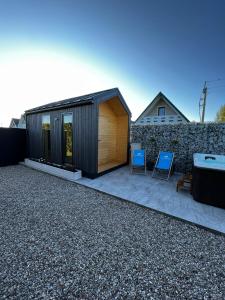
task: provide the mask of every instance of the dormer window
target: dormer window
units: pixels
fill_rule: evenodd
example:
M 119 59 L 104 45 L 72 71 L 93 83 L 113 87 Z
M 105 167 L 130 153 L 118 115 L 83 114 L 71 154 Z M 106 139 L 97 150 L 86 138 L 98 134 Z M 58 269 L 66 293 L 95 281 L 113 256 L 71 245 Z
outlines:
M 165 116 L 165 107 L 158 107 L 158 116 Z

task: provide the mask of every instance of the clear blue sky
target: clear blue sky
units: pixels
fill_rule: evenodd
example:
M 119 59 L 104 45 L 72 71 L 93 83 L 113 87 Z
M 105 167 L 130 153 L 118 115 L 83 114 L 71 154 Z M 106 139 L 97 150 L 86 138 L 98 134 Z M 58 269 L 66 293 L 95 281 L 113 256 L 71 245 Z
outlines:
M 198 103 L 204 81 L 220 78 L 225 79 L 225 0 L 174 0 L 118 1 L 96 0 L 90 1 L 80 0 L 10 1 L 0 0 L 0 62 L 4 62 L 4 56 L 9 60 L 12 53 L 14 58 L 20 50 L 29 49 L 48 50 L 55 53 L 72 58 L 78 56 L 96 68 L 104 76 L 113 78 L 112 82 L 119 87 L 132 111 L 134 120 L 160 90 L 191 120 L 198 120 Z M 225 80 L 209 84 L 212 86 L 221 86 L 210 90 L 207 101 L 206 120 L 213 120 L 218 109 L 225 101 Z M 40 99 L 40 103 L 36 100 L 20 107 L 24 109 L 53 100 L 46 96 L 47 100 Z M 79 95 L 79 89 L 73 89 L 74 96 Z M 16 99 L 8 99 L 12 106 Z M 129 90 L 133 92 L 134 98 L 130 97 Z M 18 99 L 22 98 L 23 91 L 19 90 L 21 94 Z M 0 99 L 2 105 L 5 99 Z M 64 94 L 60 92 L 59 98 Z M 38 89 L 42 89 L 41 83 Z

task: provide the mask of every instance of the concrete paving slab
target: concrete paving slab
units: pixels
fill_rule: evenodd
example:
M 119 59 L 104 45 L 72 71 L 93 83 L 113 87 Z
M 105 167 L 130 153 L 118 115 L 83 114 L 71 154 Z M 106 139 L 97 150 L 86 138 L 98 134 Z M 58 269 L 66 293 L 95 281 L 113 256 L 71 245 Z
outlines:
M 81 184 L 107 193 L 145 206 L 194 223 L 217 231 L 225 233 L 225 210 L 197 202 L 194 200 L 188 191 L 182 190 L 177 193 L 176 190 L 176 183 L 181 174 L 174 174 L 169 181 L 165 181 L 151 177 L 151 173 L 149 171 L 146 176 L 142 175 L 134 175 L 130 174 L 129 167 L 124 167 L 95 179 L 82 178 L 76 181 Z

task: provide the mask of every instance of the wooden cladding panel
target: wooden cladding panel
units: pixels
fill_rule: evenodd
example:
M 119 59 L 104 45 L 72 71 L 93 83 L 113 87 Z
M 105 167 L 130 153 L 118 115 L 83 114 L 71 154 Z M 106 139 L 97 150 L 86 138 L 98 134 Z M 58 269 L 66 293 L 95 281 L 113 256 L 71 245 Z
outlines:
M 117 126 L 117 147 L 116 158 L 118 161 L 122 161 L 124 164 L 127 160 L 127 156 L 128 138 L 128 115 L 124 115 L 117 118 L 117 121 L 119 126 Z
M 105 164 L 115 159 L 116 151 L 116 146 L 117 124 L 117 119 L 115 115 L 105 101 L 104 103 L 100 104 L 99 109 L 99 128 L 98 145 L 99 143 L 98 152 L 98 161 L 99 165 Z
M 99 124 L 98 147 L 98 172 L 101 172 L 124 163 L 126 163 L 127 159 L 128 129 L 128 117 L 127 113 L 122 106 L 120 102 L 117 98 L 113 98 L 99 105 Z
M 113 98 L 109 100 L 106 102 L 111 109 L 117 117 L 118 116 L 122 116 L 127 115 L 127 113 L 121 103 L 118 97 L 113 97 Z

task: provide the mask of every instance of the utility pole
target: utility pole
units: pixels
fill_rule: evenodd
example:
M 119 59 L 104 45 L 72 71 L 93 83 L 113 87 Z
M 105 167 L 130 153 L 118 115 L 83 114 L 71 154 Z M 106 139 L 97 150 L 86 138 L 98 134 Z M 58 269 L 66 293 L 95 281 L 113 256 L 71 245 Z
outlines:
M 202 93 L 203 94 L 201 98 L 200 97 L 199 106 L 200 122 L 203 123 L 204 123 L 205 116 L 206 102 L 207 94 L 208 90 L 207 86 L 207 82 L 205 81 Z

